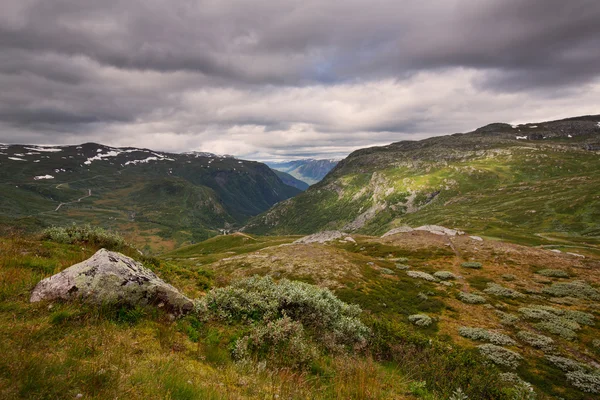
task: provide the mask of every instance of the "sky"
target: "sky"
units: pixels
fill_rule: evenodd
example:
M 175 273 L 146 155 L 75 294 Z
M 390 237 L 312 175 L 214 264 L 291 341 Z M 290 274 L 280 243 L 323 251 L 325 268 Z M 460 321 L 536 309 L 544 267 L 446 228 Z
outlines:
M 0 143 L 77 144 L 91 141 L 114 146 L 132 146 L 172 152 L 205 151 L 259 160 L 342 157 L 359 148 L 472 130 L 492 122 L 523 123 L 600 113 L 600 0 L 241 0 L 2 0 L 0 6 Z

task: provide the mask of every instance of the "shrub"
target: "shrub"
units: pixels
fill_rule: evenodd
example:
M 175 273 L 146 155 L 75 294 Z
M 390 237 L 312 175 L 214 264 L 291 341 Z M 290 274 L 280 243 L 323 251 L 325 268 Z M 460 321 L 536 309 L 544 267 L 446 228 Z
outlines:
M 489 282 L 483 292 L 490 294 L 503 297 L 516 298 L 524 297 L 525 295 L 517 291 L 503 286 L 495 283 Z
M 491 331 L 481 328 L 477 328 L 465 327 L 463 326 L 458 329 L 459 334 L 463 337 L 468 338 L 474 340 L 490 342 L 497 345 L 515 345 L 516 343 L 513 339 L 508 336 L 504 334 Z
M 454 391 L 449 399 L 450 400 L 469 400 L 468 396 L 463 392 L 461 388 L 459 388 Z
M 560 336 L 568 340 L 574 340 L 576 337 L 576 331 L 582 328 L 579 324 L 589 325 L 593 325 L 595 317 L 591 314 L 580 311 L 558 309 L 550 306 L 534 306 L 527 308 L 520 308 L 519 312 L 523 314 L 526 318 L 540 320 L 535 326 L 538 328 Z
M 396 268 L 400 270 L 406 270 L 410 269 L 410 266 L 398 263 L 397 265 L 396 263 Z
M 567 380 L 574 386 L 583 391 L 587 393 L 600 393 L 600 373 L 588 373 L 580 371 L 574 371 L 566 373 Z
M 434 273 L 433 276 L 441 280 L 456 279 L 456 275 L 451 272 L 447 271 L 438 271 Z
M 425 327 L 430 326 L 433 322 L 432 318 L 427 315 L 423 314 L 413 314 L 415 315 L 410 315 L 408 318 L 410 322 L 418 326 Z
M 551 338 L 543 335 L 539 335 L 528 331 L 519 331 L 517 334 L 517 338 L 529 345 L 536 348 L 540 349 L 549 350 L 553 348 L 554 340 Z
M 286 316 L 277 320 L 255 326 L 249 334 L 236 341 L 233 351 L 233 358 L 239 361 L 251 360 L 253 356 L 262 359 L 266 359 L 271 365 L 301 368 L 308 366 L 311 361 L 316 357 L 317 352 L 315 346 L 306 339 L 303 327 L 301 323 Z
M 436 282 L 437 280 L 435 277 L 427 273 L 420 271 L 407 271 L 407 275 L 412 278 L 422 279 L 427 281 Z
M 513 325 L 520 320 L 520 318 L 512 314 L 508 313 L 498 310 L 495 311 L 498 316 L 499 316 L 501 324 L 506 325 L 512 326 Z
M 512 369 L 517 368 L 519 364 L 522 359 L 521 355 L 515 352 L 496 345 L 490 344 L 484 344 L 477 347 L 483 355 L 494 363 L 498 365 L 508 367 Z
M 600 292 L 591 286 L 587 282 L 581 281 L 573 281 L 571 282 L 561 282 L 552 284 L 552 286 L 544 288 L 542 292 L 549 295 L 557 297 L 573 297 L 583 299 L 600 300 Z
M 462 267 L 467 268 L 476 269 L 480 269 L 482 268 L 482 264 L 479 262 L 463 262 L 461 265 Z
M 42 239 L 66 244 L 81 243 L 87 243 L 112 250 L 117 250 L 121 249 L 127 245 L 123 237 L 118 233 L 109 231 L 99 227 L 92 227 L 88 225 L 81 226 L 73 225 L 68 227 L 54 227 L 45 229 L 42 233 Z
M 475 294 L 468 293 L 464 292 L 459 292 L 458 295 L 458 299 L 463 302 L 469 304 L 483 304 L 487 302 L 487 300 L 482 296 Z
M 516 276 L 512 274 L 503 274 L 502 277 L 503 280 L 508 281 L 512 281 L 516 280 Z
M 277 283 L 269 276 L 263 277 L 255 276 L 235 282 L 230 286 L 211 290 L 197 305 L 198 310 L 205 313 L 206 317 L 226 321 L 251 322 L 266 323 L 287 317 L 302 324 L 303 328 L 319 343 L 329 350 L 341 350 L 344 346 L 364 347 L 370 330 L 358 319 L 362 309 L 355 305 L 349 305 L 341 301 L 329 290 L 305 283 L 283 279 Z
M 572 371 L 586 371 L 586 365 L 571 359 L 562 356 L 546 355 L 545 358 L 558 368 L 565 372 Z
M 558 269 L 543 269 L 536 272 L 537 274 L 548 277 L 564 278 L 568 278 L 570 276 L 569 275 L 566 271 Z
M 393 275 L 395 272 L 390 269 L 386 268 L 380 268 L 380 271 L 382 274 Z

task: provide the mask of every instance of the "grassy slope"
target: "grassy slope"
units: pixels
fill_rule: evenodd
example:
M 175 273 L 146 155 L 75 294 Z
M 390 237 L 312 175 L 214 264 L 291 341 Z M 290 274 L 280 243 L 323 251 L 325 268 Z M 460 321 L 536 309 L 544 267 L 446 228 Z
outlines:
M 406 326 L 408 315 L 424 313 L 434 318 L 434 324 L 426 328 L 406 328 L 440 339 L 449 341 L 469 349 L 481 343 L 458 336 L 458 327 L 465 326 L 489 329 L 515 337 L 519 330 L 531 331 L 552 337 L 563 356 L 586 362 L 599 362 L 600 350 L 592 342 L 600 333 L 597 322 L 578 331 L 576 340 L 568 340 L 535 327 L 535 321 L 521 318 L 515 325 L 502 325 L 496 310 L 519 316 L 519 308 L 539 305 L 584 311 L 600 317 L 597 311 L 598 301 L 591 299 L 570 299 L 568 303 L 560 304 L 561 300 L 541 293 L 542 289 L 554 283 L 583 278 L 597 287 L 600 283 L 600 256 L 586 251 L 587 258 L 489 240 L 479 242 L 465 236 L 452 239 L 423 232 L 394 235 L 384 239 L 367 236 L 353 236 L 358 244 L 336 242 L 326 245 L 314 244 L 264 248 L 248 253 L 247 241 L 243 243 L 244 251 L 236 251 L 242 242 L 243 237 L 219 237 L 185 250 L 176 260 L 181 265 L 194 266 L 200 261 L 203 268 L 214 273 L 218 283 L 223 286 L 233 279 L 254 274 L 269 274 L 279 278 L 298 279 L 333 288 L 338 296 L 345 301 L 359 304 L 369 315 Z M 544 359 L 544 352 L 519 341 L 518 346 L 508 346 L 523 356 L 524 360 L 517 371 L 520 376 L 535 385 L 543 396 L 556 396 L 575 399 L 587 399 L 586 395 L 574 388 L 566 381 L 564 373 Z M 397 263 L 407 265 L 413 270 L 431 273 L 442 270 L 452 272 L 461 278 L 451 287 L 412 278 L 396 267 Z M 493 282 L 531 295 L 516 299 L 482 293 L 488 282 Z M 468 305 L 456 299 L 459 291 L 482 294 L 489 305 Z M 544 277 L 535 273 L 544 268 L 568 270 L 571 279 Z M 482 270 L 472 270 L 460 266 L 464 261 L 478 261 L 483 263 Z M 216 249 L 215 254 L 207 255 L 207 249 Z M 231 244 L 231 252 L 224 251 L 227 244 Z M 270 239 L 257 237 L 261 244 Z M 278 245 L 281 240 L 273 238 L 273 244 Z M 512 275 L 510 280 L 504 278 L 508 275 Z

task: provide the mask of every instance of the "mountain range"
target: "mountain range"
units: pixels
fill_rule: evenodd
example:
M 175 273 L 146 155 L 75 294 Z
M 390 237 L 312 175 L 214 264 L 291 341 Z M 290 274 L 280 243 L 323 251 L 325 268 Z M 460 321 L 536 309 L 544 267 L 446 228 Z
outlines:
M 206 153 L 173 154 L 138 148 L 116 148 L 94 143 L 88 143 L 77 146 L 0 145 L 0 182 L 2 194 L 0 204 L 0 222 L 32 228 L 75 223 L 88 223 L 125 232 L 139 242 L 146 242 L 150 246 L 163 246 L 172 247 L 178 244 L 203 240 L 218 233 L 241 225 L 251 217 L 265 211 L 276 203 L 298 194 L 300 190 L 283 183 L 271 169 L 262 163 Z
M 305 234 L 331 229 L 370 234 L 381 234 L 390 229 L 407 225 L 439 224 L 493 237 L 537 242 L 546 239 L 598 241 L 600 213 L 600 114 L 545 122 L 516 125 L 494 123 L 467 133 L 435 137 L 419 141 L 404 141 L 355 151 L 342 161 L 322 180 L 300 195 L 279 203 L 271 209 L 251 220 L 245 228 L 247 232 L 263 234 Z

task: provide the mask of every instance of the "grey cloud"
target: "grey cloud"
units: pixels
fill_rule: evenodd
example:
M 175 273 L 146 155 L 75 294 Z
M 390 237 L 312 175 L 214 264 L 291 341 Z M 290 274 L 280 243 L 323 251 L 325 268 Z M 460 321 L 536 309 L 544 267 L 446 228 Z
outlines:
M 557 110 L 586 113 L 596 92 L 600 74 L 600 2 L 593 0 L 526 0 L 452 1 L 332 0 L 250 1 L 78 0 L 5 0 L 0 15 L 0 103 L 0 139 L 5 141 L 38 138 L 46 143 L 93 138 L 97 141 L 137 140 L 158 136 L 172 138 L 167 146 L 205 146 L 207 142 L 222 146 L 244 143 L 239 149 L 255 155 L 264 152 L 298 154 L 338 152 L 342 149 L 393 140 L 473 129 L 486 118 L 519 120 L 525 111 L 556 117 Z M 557 93 L 583 106 L 567 109 L 557 98 Z M 299 149 L 303 134 L 312 145 Z M 518 102 L 530 104 L 526 110 Z

